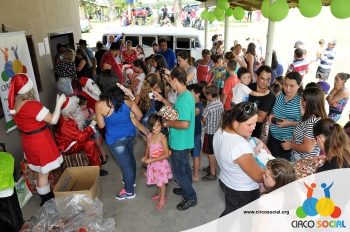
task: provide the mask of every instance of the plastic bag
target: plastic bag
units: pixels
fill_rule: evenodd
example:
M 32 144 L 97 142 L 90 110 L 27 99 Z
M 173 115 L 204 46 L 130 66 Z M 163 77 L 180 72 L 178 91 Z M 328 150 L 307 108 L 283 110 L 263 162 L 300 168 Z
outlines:
M 4 152 L 0 152 L 0 191 L 3 190 L 10 188 L 8 189 L 13 189 L 14 185 L 14 179 L 13 175 L 14 169 L 14 159 L 10 153 Z
M 115 231 L 115 222 L 113 218 L 103 219 L 102 203 L 97 197 L 93 200 L 82 194 L 73 194 L 65 197 L 55 198 L 46 202 L 38 213 L 22 227 L 21 231 L 26 232 L 79 232 L 84 231 L 91 232 L 89 231 L 98 232 L 110 232 Z

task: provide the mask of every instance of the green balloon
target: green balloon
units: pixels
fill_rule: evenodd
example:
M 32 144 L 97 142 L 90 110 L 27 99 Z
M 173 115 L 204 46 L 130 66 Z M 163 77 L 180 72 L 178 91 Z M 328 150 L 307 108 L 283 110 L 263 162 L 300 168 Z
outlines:
M 220 14 L 222 15 L 217 15 L 216 18 L 218 21 L 224 21 L 225 17 L 225 14 Z
M 318 15 L 321 12 L 322 8 L 322 1 L 320 0 L 299 0 L 299 10 L 302 15 L 306 17 L 314 17 Z
M 224 10 L 227 10 L 225 9 L 229 8 L 230 5 L 228 1 L 226 0 L 218 0 L 217 3 L 216 7 L 220 8 Z
M 235 7 L 234 10 L 233 14 L 235 19 L 238 20 L 242 20 L 244 18 L 245 14 L 245 12 L 243 8 L 241 7 Z
M 270 12 L 270 19 L 273 21 L 280 21 L 287 17 L 289 10 L 289 6 L 286 0 L 277 0 L 271 5 Z
M 213 11 L 211 12 L 209 12 L 207 18 L 208 16 L 207 20 L 208 18 L 208 21 L 212 23 L 214 20 L 215 22 L 216 17 Z
M 208 13 L 209 15 L 208 9 L 205 9 L 201 14 L 201 18 L 207 20 L 208 18 Z
M 226 16 L 228 16 L 229 17 L 233 15 L 234 14 L 234 10 L 232 8 L 228 8 L 228 10 L 227 8 L 225 12 Z
M 332 0 L 330 8 L 332 13 L 336 18 L 343 19 L 350 17 L 350 1 L 348 0 Z
M 221 16 L 226 14 L 225 13 L 223 9 L 221 8 L 216 7 L 214 10 L 214 14 L 216 18 L 217 19 L 223 17 Z
M 270 0 L 263 0 L 261 8 L 261 12 L 262 14 L 265 18 L 269 18 L 270 16 Z

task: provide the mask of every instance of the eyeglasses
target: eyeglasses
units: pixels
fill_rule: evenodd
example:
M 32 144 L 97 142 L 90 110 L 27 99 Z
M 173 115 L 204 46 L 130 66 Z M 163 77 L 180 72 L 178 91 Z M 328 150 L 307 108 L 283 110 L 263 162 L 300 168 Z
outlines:
M 246 105 L 245 105 L 243 109 L 245 113 L 249 114 L 250 113 L 256 109 L 256 104 L 254 103 L 250 103 Z

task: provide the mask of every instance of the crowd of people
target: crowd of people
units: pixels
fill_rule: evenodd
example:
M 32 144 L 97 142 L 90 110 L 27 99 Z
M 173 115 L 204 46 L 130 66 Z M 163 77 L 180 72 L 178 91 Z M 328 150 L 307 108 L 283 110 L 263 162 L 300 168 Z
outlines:
M 150 198 L 157 202 L 156 209 L 162 209 L 171 195 L 167 193 L 166 186 L 172 178 L 178 187 L 173 189 L 174 194 L 183 196 L 183 200 L 176 206 L 178 210 L 185 210 L 195 206 L 199 200 L 192 182 L 201 181 L 210 182 L 219 180 L 220 186 L 225 195 L 225 208 L 221 217 L 296 179 L 293 164 L 306 158 L 322 157 L 323 163 L 314 172 L 350 167 L 350 145 L 348 135 L 337 122 L 349 98 L 349 93 L 344 84 L 350 75 L 345 73 L 338 73 L 335 77 L 333 89 L 329 92 L 330 88 L 327 82 L 331 65 L 335 57 L 335 40 L 329 43 L 328 48 L 319 51 L 317 57 L 320 65 L 317 71 L 318 83 L 303 83 L 303 77 L 307 72 L 306 51 L 299 47 L 295 47 L 294 60 L 285 73 L 278 64 L 276 52 L 271 64 L 266 64 L 257 57 L 255 43 L 250 43 L 243 53 L 243 47 L 236 41 L 231 50 L 225 53 L 221 36 L 213 37 L 213 48 L 202 50 L 202 59 L 194 60 L 188 51 L 182 51 L 177 54 L 169 48 L 166 40 L 162 39 L 152 45 L 154 53 L 146 58 L 141 46 L 133 47 L 132 41 L 123 41 L 122 36 L 115 38 L 111 34 L 106 45 L 98 42 L 95 54 L 88 48 L 85 40 L 80 40 L 78 49 L 74 51 L 60 44 L 55 61 L 55 69 L 57 80 L 57 89 L 60 94 L 53 114 L 36 100 L 32 82 L 25 74 L 19 74 L 12 78 L 9 94 L 9 107 L 22 136 L 23 147 L 30 168 L 38 173 L 38 191 L 44 202 L 53 197 L 48 182 L 48 173 L 62 164 L 62 156 L 84 151 L 88 157 L 90 165 L 101 166 L 109 160 L 101 144 L 105 144 L 121 170 L 123 187 L 114 197 L 119 200 L 131 199 L 136 196 L 135 178 L 138 170 L 133 143 L 138 135 L 144 140 L 145 148 L 142 160 L 146 169 L 145 182 L 149 185 L 156 185 L 159 190 Z M 202 168 L 206 175 L 200 176 L 202 156 L 207 156 L 209 166 Z M 50 133 L 47 124 L 56 124 L 54 138 Z M 107 171 L 101 169 L 100 176 L 108 175 Z M 193 171 L 191 167 L 190 155 L 193 159 Z M 261 158 L 268 156 L 268 161 Z

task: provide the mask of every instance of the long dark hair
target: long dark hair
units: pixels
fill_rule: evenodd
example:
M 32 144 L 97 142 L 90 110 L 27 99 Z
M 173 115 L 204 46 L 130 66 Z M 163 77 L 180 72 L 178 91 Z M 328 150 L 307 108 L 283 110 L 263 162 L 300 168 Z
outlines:
M 291 72 L 289 73 L 288 73 L 284 79 L 285 80 L 287 78 L 291 80 L 295 80 L 300 87 L 299 86 L 298 93 L 297 92 L 298 96 L 299 94 L 300 96 L 303 91 L 303 88 L 301 84 L 302 82 L 302 77 L 300 73 L 298 72 Z M 283 89 L 283 94 L 285 94 L 284 91 Z
M 247 47 L 246 55 L 248 53 L 249 53 L 253 55 L 254 57 L 256 54 L 256 45 L 253 43 L 249 43 Z
M 229 129 L 233 129 L 233 125 L 234 121 L 241 123 L 246 121 L 257 114 L 258 114 L 258 112 L 257 108 L 254 103 L 248 102 L 242 102 L 232 107 L 232 109 L 223 113 L 222 124 L 222 129 L 229 128 Z
M 119 110 L 125 99 L 125 93 L 116 85 L 117 81 L 117 77 L 113 71 L 111 70 L 105 70 L 100 73 L 98 81 L 98 85 L 100 88 L 101 92 L 100 96 L 100 100 L 105 101 L 107 102 L 107 106 L 111 108 L 115 107 L 114 108 L 115 112 L 119 111 Z
M 148 74 L 148 70 L 144 62 L 140 59 L 136 59 L 133 63 L 134 66 L 136 67 L 140 67 L 143 71 L 145 74 L 146 75 Z
M 320 120 L 316 122 L 313 128 L 313 132 L 315 137 L 321 135 L 322 135 L 326 138 L 325 140 L 324 147 L 326 154 L 326 160 L 329 161 L 334 157 L 335 157 L 338 169 L 350 165 L 350 143 L 349 138 L 342 127 L 330 119 L 326 118 Z
M 327 118 L 327 116 L 325 108 L 325 100 L 323 91 L 318 87 L 309 87 L 309 88 L 304 89 L 302 98 L 306 103 L 304 115 L 303 114 L 302 120 L 304 121 L 308 119 L 313 115 L 317 117 L 323 118 Z
M 156 71 L 159 71 L 164 68 L 167 69 L 167 66 L 166 61 L 163 55 L 159 54 L 158 54 L 154 56 L 154 60 L 157 64 L 156 69 Z

